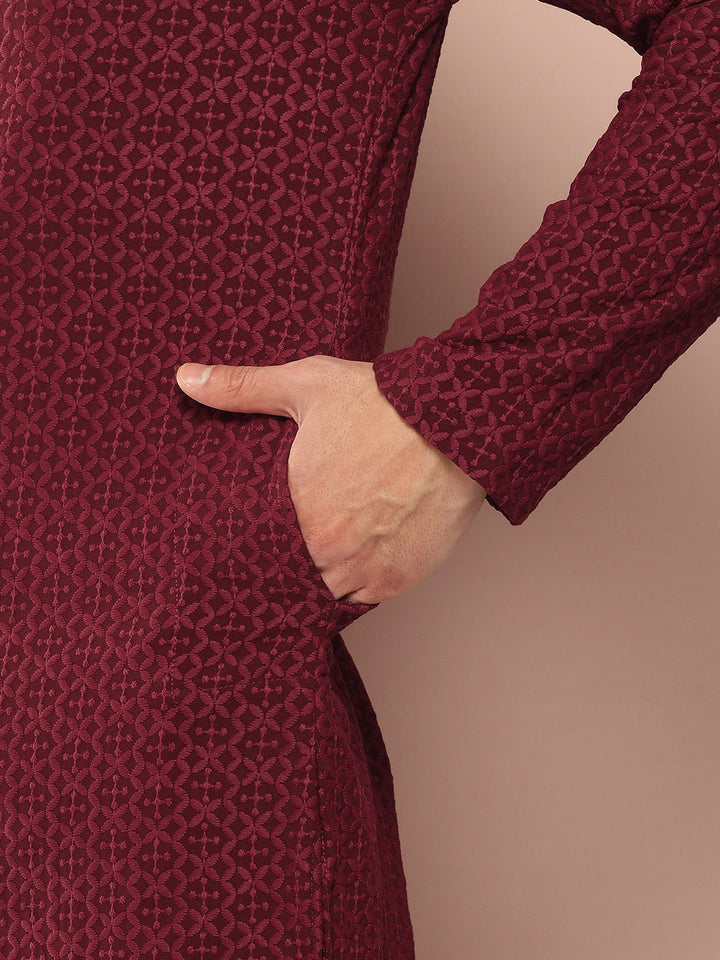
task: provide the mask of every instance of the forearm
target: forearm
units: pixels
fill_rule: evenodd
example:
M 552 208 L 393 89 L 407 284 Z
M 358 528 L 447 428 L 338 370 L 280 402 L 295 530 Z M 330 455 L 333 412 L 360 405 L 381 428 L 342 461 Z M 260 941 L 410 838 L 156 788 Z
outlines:
M 640 73 L 618 101 L 618 112 L 572 183 L 567 197 L 547 207 L 538 231 L 520 248 L 514 259 L 495 270 L 481 288 L 477 305 L 434 339 L 420 337 L 413 346 L 377 357 L 373 365 L 380 389 L 406 420 L 486 489 L 489 502 L 516 525 L 524 521 L 547 491 L 615 427 L 671 364 L 720 315 L 720 1 L 678 4 L 662 19 L 659 4 L 630 22 L 630 4 L 593 4 L 593 13 L 623 7 L 627 15 L 618 29 L 646 48 Z

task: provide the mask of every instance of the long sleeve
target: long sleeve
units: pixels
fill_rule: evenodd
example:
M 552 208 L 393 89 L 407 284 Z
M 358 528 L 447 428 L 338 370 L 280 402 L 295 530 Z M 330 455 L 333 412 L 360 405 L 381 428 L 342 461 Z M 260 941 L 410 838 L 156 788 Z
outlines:
M 522 523 L 545 495 L 625 417 L 670 365 L 720 316 L 720 0 L 671 3 L 665 0 L 564 0 L 554 3 L 612 31 L 641 54 L 641 71 L 618 101 L 618 111 L 571 184 L 567 197 L 546 207 L 539 229 L 521 246 L 514 258 L 494 271 L 480 289 L 477 305 L 434 338 L 419 337 L 412 346 L 377 356 L 373 365 L 379 388 L 409 424 L 485 488 L 488 502 L 513 524 Z

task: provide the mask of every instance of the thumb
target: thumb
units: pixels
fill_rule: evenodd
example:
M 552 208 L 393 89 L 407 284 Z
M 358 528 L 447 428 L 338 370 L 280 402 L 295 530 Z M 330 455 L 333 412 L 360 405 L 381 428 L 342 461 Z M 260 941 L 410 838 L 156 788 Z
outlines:
M 206 365 L 195 363 L 183 363 L 176 372 L 176 381 L 185 393 L 206 405 L 222 410 L 251 413 L 263 413 L 289 417 L 297 420 L 297 401 L 298 385 L 290 370 L 291 363 L 262 366 Z

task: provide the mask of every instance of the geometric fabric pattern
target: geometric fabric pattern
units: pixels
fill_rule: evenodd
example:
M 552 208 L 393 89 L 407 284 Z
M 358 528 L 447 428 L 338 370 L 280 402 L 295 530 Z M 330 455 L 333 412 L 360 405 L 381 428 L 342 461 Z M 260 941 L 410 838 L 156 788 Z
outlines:
M 180 363 L 272 365 L 318 353 L 372 362 L 387 397 L 427 438 L 479 481 L 512 523 L 521 522 L 543 495 L 622 415 L 718 313 L 718 131 L 720 16 L 719 3 L 579 3 L 572 9 L 620 34 L 644 53 L 642 73 L 566 199 L 548 208 L 540 231 L 482 289 L 478 306 L 437 339 L 383 355 L 393 270 L 421 133 L 451 2 L 394 0 L 92 0 L 6 0 L 0 32 L 0 478 L 0 956 L 5 960 L 412 960 L 413 947 L 389 764 L 378 722 L 340 631 L 375 606 L 335 600 L 308 552 L 288 488 L 286 464 L 297 426 L 288 418 L 214 410 L 188 398 L 174 381 Z

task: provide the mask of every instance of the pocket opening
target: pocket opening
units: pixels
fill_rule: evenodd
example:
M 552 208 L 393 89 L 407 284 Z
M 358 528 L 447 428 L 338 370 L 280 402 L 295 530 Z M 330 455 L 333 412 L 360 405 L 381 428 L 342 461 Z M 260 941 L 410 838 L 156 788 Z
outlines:
M 295 422 L 291 420 L 289 422 L 293 428 L 288 435 L 288 439 L 284 440 L 279 454 L 278 483 L 279 498 L 284 510 L 285 518 L 297 534 L 296 539 L 297 549 L 301 554 L 301 559 L 318 591 L 333 611 L 330 626 L 336 630 L 343 629 L 361 616 L 379 605 L 379 603 L 356 602 L 345 599 L 336 599 L 324 579 L 310 552 L 302 530 L 296 508 L 290 492 L 289 481 L 289 454 L 297 429 Z

